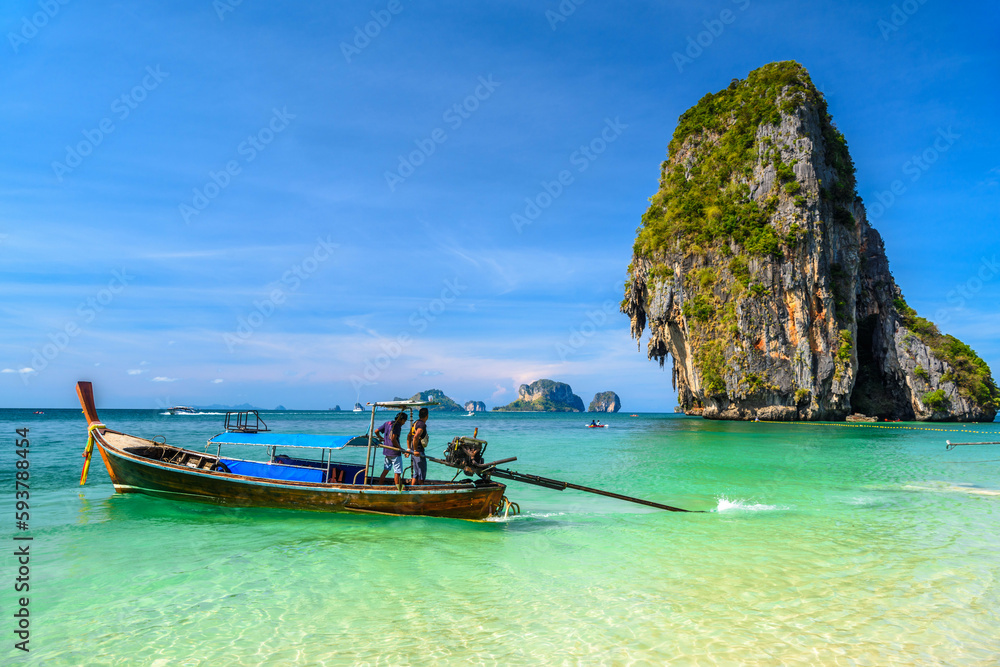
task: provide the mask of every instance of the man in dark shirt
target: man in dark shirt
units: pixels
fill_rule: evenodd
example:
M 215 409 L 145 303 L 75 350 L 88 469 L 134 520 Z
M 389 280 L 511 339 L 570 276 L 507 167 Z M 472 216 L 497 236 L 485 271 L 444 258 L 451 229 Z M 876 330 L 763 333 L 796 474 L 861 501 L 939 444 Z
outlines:
M 412 464 L 413 476 L 409 484 L 414 485 L 422 483 L 426 478 L 427 460 L 424 454 L 428 441 L 426 421 L 429 413 L 427 408 L 421 408 L 418 415 L 418 420 L 415 421 L 408 437 L 408 445 L 412 455 Z
M 383 438 L 383 444 L 384 468 L 379 479 L 379 485 L 383 484 L 388 471 L 392 469 L 397 490 L 402 491 L 403 487 L 402 480 L 403 469 L 402 464 L 400 441 L 401 428 L 407 419 L 406 412 L 401 412 L 396 415 L 395 419 L 384 423 L 379 430 Z M 387 446 L 395 449 L 390 449 Z

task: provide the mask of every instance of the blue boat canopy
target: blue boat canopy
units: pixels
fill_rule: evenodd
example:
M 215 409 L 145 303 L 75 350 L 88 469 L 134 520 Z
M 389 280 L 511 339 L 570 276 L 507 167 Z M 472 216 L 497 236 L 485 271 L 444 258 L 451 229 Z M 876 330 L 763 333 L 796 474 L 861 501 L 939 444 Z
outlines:
M 305 448 L 340 449 L 350 446 L 367 446 L 368 440 L 367 435 L 361 436 L 349 436 L 306 434 L 280 434 L 269 432 L 226 432 L 209 439 L 208 444 L 256 445 L 261 446 L 283 446 Z

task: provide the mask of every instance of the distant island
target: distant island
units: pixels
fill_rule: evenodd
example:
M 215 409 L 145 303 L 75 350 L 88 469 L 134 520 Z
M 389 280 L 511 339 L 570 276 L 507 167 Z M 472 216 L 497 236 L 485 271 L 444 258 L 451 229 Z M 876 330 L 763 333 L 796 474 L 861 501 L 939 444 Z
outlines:
M 428 410 L 432 412 L 465 412 L 464 408 L 451 398 L 445 395 L 443 391 L 438 389 L 431 389 L 419 392 L 408 399 L 404 399 L 396 396 L 393 400 L 428 401 L 436 402 L 441 405 L 429 406 Z
M 851 412 L 887 419 L 934 421 L 993 421 L 1000 405 L 1000 391 L 987 364 L 967 344 L 941 331 L 909 306 L 891 274 L 881 235 L 867 221 L 865 206 L 856 189 L 855 169 L 844 135 L 836 128 L 823 95 L 800 64 L 789 61 L 767 64 L 720 91 L 708 94 L 680 117 L 660 172 L 659 187 L 637 230 L 622 306 L 637 341 L 648 327 L 647 356 L 661 365 L 671 356 L 673 382 L 685 412 L 718 419 L 813 420 L 843 421 Z
M 464 406 L 465 410 L 472 412 L 483 412 L 487 411 L 485 403 L 481 401 L 467 401 Z
M 582 399 L 573 393 L 572 388 L 568 384 L 545 379 L 534 381 L 531 385 L 523 384 L 518 388 L 518 399 L 507 405 L 493 408 L 495 412 L 584 412 L 584 405 Z
M 596 412 L 617 413 L 621 407 L 621 403 L 618 395 L 612 391 L 604 391 L 596 394 L 588 407 L 588 412 Z

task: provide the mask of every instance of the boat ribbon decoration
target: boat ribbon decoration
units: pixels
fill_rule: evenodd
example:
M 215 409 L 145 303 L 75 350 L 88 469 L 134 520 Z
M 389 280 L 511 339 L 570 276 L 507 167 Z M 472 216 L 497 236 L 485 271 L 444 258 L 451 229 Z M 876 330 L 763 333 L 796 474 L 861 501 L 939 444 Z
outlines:
M 85 484 L 88 476 L 89 468 L 94 445 L 94 429 L 106 429 L 105 424 L 98 422 L 88 425 L 88 438 L 83 455 L 84 463 L 80 481 L 81 486 Z

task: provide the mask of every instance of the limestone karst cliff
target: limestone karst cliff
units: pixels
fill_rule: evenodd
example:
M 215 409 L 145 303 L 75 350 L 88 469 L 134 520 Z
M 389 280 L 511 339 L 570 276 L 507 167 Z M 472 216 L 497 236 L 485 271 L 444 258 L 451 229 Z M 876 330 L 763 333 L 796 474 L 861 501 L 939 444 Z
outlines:
M 804 68 L 792 61 L 768 64 L 715 94 L 709 94 L 681 116 L 661 169 L 660 186 L 638 230 L 621 310 L 631 318 L 633 336 L 638 339 L 649 329 L 647 355 L 663 364 L 668 354 L 673 360 L 673 377 L 681 406 L 714 419 L 842 420 L 853 411 L 890 419 L 992 421 L 1000 404 L 1000 393 L 986 364 L 964 343 L 941 332 L 907 305 L 890 272 L 881 237 L 868 223 L 863 203 L 855 190 L 854 167 L 844 138 L 833 123 L 824 100 Z
M 595 394 L 594 398 L 588 406 L 588 412 L 604 412 L 617 413 L 621 407 L 620 397 L 613 391 L 606 391 Z
M 439 405 L 429 406 L 428 410 L 432 412 L 459 412 L 464 410 L 459 404 L 449 397 L 440 389 L 429 389 L 415 394 L 408 399 L 404 399 L 400 397 L 395 397 L 394 400 L 427 401 L 434 401 Z
M 528 385 L 523 383 L 518 390 L 518 399 L 505 406 L 495 407 L 493 411 L 534 411 L 557 412 L 584 412 L 584 405 L 582 399 L 574 393 L 568 384 L 545 379 L 540 379 Z

